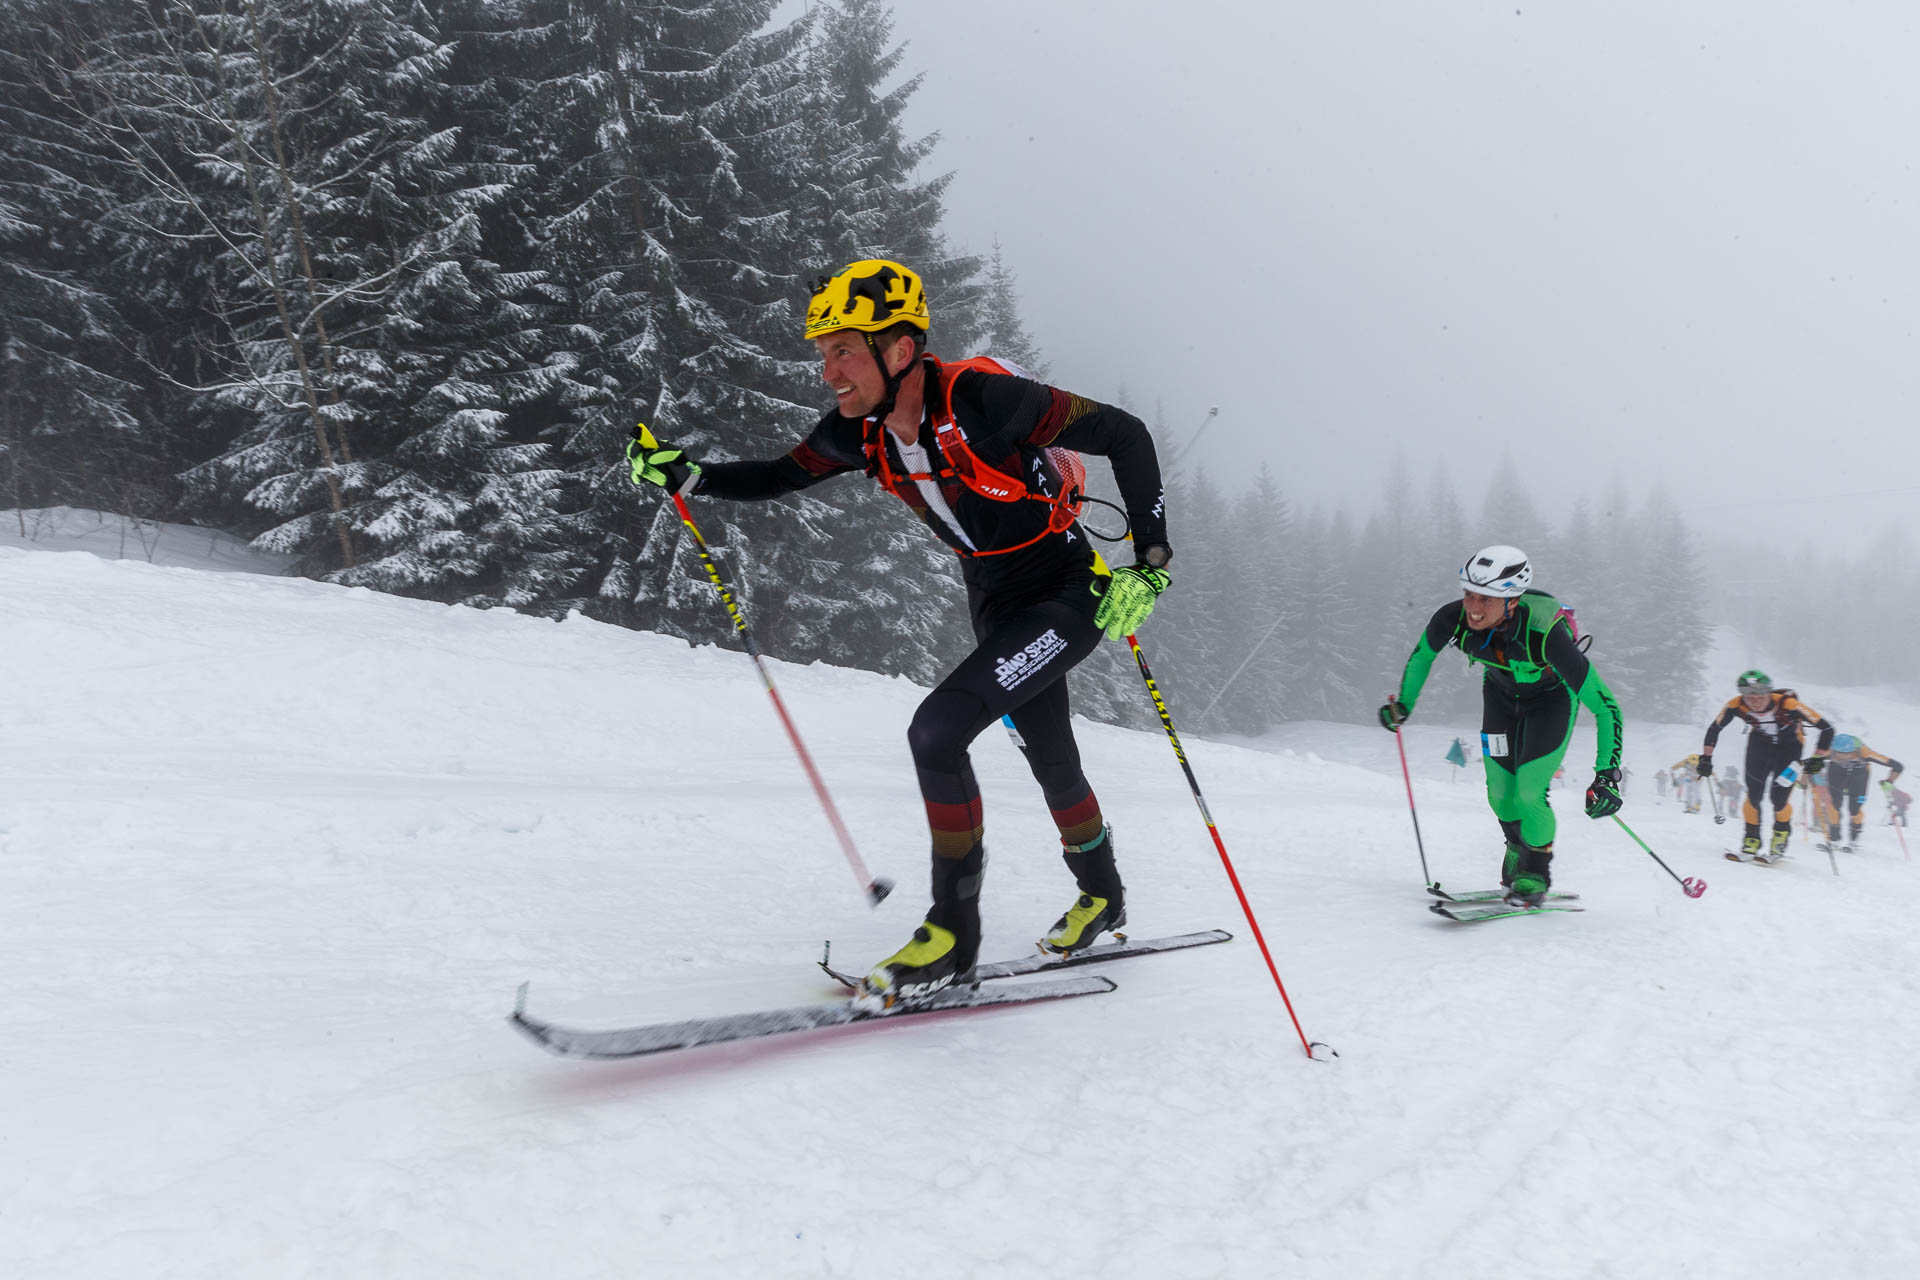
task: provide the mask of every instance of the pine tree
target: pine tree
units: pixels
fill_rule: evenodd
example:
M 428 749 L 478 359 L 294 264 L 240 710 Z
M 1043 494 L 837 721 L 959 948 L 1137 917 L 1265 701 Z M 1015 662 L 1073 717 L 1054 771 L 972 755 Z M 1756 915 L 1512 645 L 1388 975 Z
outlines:
M 5 0 L 0 5 L 0 492 L 16 507 L 82 502 L 145 517 L 164 514 L 173 497 L 161 449 L 173 436 L 146 409 L 145 375 L 132 353 L 142 315 L 112 285 L 120 254 L 102 228 L 102 217 L 121 200 L 113 164 L 89 136 L 69 84 L 77 51 L 69 37 L 69 6 L 37 0 Z
M 1018 294 L 1013 274 L 1005 263 L 1002 247 L 996 237 L 988 262 L 984 285 L 984 303 L 981 332 L 976 341 L 974 354 L 985 354 L 1012 361 L 1039 380 L 1047 380 L 1049 368 L 1027 331 L 1020 315 Z
M 831 119 L 858 144 L 857 160 L 845 173 L 856 186 L 848 195 L 879 195 L 881 206 L 869 212 L 870 251 L 858 255 L 896 259 L 920 272 L 936 312 L 932 342 L 936 351 L 960 353 L 976 349 L 984 301 L 979 258 L 951 252 L 940 230 L 941 198 L 953 176 L 947 173 L 921 182 L 915 175 L 933 151 L 937 137 L 908 138 L 900 122 L 925 73 L 915 75 L 890 88 L 884 87 L 905 56 L 905 47 L 893 45 L 890 0 L 836 0 L 818 9 L 825 98 Z M 822 185 L 833 189 L 831 174 Z
M 1356 552 L 1355 541 L 1347 515 L 1316 512 L 1303 524 L 1300 559 L 1309 569 L 1299 590 L 1300 607 L 1312 636 L 1311 661 L 1289 713 L 1293 718 L 1357 722 L 1366 719 L 1380 700 L 1373 691 L 1381 676 L 1367 669 L 1361 657 L 1366 628 L 1366 601 L 1351 589 Z

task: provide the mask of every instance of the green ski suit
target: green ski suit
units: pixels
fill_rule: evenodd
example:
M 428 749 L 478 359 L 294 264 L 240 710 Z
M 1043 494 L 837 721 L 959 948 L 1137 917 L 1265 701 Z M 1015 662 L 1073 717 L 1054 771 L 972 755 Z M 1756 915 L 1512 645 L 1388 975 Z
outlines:
M 1612 693 L 1577 645 L 1556 598 L 1530 589 L 1514 600 L 1507 620 L 1482 633 L 1468 628 L 1463 601 L 1453 600 L 1435 612 L 1407 661 L 1397 699 L 1411 712 L 1438 653 L 1450 645 L 1460 648 L 1470 662 L 1484 667 L 1482 745 L 1489 800 L 1511 847 L 1551 851 L 1557 824 L 1548 799 L 1548 789 L 1569 744 L 1576 716 L 1575 698 L 1593 713 L 1598 728 L 1595 771 L 1620 767 L 1623 743 L 1621 714 Z

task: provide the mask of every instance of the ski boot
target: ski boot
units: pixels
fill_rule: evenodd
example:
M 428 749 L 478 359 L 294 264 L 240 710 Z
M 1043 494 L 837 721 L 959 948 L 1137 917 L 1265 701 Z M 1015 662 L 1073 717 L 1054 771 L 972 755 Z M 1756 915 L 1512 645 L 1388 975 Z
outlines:
M 1542 904 L 1551 884 L 1550 864 L 1553 855 L 1551 848 L 1525 847 L 1522 852 L 1518 868 L 1507 888 L 1506 901 L 1509 905 L 1535 909 Z
M 853 1000 L 864 1011 L 878 1013 L 922 1003 L 948 987 L 974 985 L 972 976 L 980 944 L 979 892 L 986 859 L 984 848 L 977 844 L 959 859 L 934 857 L 931 869 L 932 906 L 908 944 L 870 970 Z
M 1769 850 L 1766 860 L 1770 862 L 1777 862 L 1785 858 L 1787 851 L 1791 833 L 1791 828 L 1784 828 L 1776 827 L 1772 833 Z
M 1835 843 L 1829 840 L 1822 840 L 1815 843 L 1814 847 L 1817 851 L 1824 852 L 1832 852 L 1838 849 L 1847 847 Z
M 1056 922 L 1039 944 L 1042 951 L 1065 957 L 1093 945 L 1103 932 L 1115 932 L 1117 938 L 1121 936 L 1117 931 L 1126 923 L 1125 904 L 1083 893 Z
M 1124 888 L 1115 865 L 1112 829 L 1104 826 L 1096 836 L 1081 845 L 1063 845 L 1062 856 L 1081 893 L 1038 944 L 1041 951 L 1065 957 L 1095 944 L 1103 932 L 1116 932 L 1126 923 Z
M 1510 843 L 1505 848 L 1500 879 L 1502 889 L 1510 889 L 1519 870 L 1524 851 L 1523 847 Z
M 908 944 L 873 968 L 863 980 L 853 1002 L 868 1012 L 886 1012 L 898 1007 L 913 1007 L 952 985 L 969 985 L 973 967 L 972 957 L 962 956 L 955 933 L 929 921 L 919 925 Z

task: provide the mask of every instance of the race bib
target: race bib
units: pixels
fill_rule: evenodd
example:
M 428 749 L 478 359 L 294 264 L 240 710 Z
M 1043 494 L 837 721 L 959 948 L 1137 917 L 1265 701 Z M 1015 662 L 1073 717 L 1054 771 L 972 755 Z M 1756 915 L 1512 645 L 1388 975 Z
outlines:
M 1508 737 L 1504 734 L 1490 734 L 1482 732 L 1481 736 L 1483 755 L 1492 758 L 1504 758 L 1509 754 Z

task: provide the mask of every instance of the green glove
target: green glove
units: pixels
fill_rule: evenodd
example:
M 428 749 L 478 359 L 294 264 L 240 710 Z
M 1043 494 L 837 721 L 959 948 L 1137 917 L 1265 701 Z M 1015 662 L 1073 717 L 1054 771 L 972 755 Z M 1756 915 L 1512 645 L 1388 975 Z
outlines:
M 1379 708 L 1377 714 L 1382 726 L 1396 733 L 1400 725 L 1406 721 L 1410 715 L 1410 710 L 1397 698 L 1393 698 Z
M 637 425 L 626 449 L 626 457 L 630 465 L 630 478 L 633 485 L 652 484 L 683 495 L 694 491 L 701 473 L 701 466 L 686 459 L 681 450 L 661 445 L 644 424 Z
M 1165 568 L 1141 564 L 1114 569 L 1102 595 L 1097 580 L 1092 587 L 1101 598 L 1094 617 L 1095 625 L 1103 629 L 1108 639 L 1118 640 L 1136 632 L 1152 611 L 1157 596 L 1170 585 L 1170 574 Z

